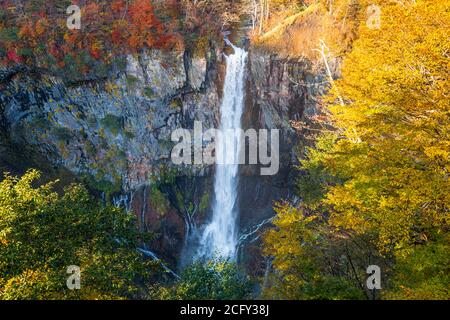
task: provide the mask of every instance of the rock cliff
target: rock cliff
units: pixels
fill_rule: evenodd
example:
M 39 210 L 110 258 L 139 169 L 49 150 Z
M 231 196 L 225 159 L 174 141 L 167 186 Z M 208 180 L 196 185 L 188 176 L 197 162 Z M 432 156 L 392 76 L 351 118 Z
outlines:
M 2 170 L 19 171 L 30 165 L 44 168 L 43 162 L 54 168 L 62 168 L 86 183 L 105 200 L 120 205 L 135 213 L 142 231 L 154 233 L 154 240 L 146 245 L 174 265 L 179 261 L 188 234 L 207 218 L 212 197 L 214 166 L 202 166 L 176 167 L 170 160 L 172 131 L 178 128 L 192 128 L 194 121 L 202 121 L 204 128 L 217 127 L 222 89 L 224 66 L 221 48 L 210 47 L 203 57 L 194 56 L 189 52 L 179 53 L 155 51 L 126 58 L 125 66 L 110 77 L 73 83 L 59 77 L 36 73 L 24 68 L 12 68 L 0 71 L 0 165 Z M 250 47 L 246 89 L 246 108 L 243 118 L 243 128 L 280 128 L 280 171 L 274 176 L 260 176 L 258 166 L 242 166 L 240 171 L 239 200 L 242 253 L 247 264 L 260 264 L 258 242 L 259 236 L 274 214 L 273 201 L 290 198 L 296 172 L 293 168 L 297 162 L 297 156 L 306 143 L 291 125 L 290 120 L 308 121 L 309 117 L 317 113 L 316 99 L 327 87 L 324 71 L 307 60 L 282 58 Z

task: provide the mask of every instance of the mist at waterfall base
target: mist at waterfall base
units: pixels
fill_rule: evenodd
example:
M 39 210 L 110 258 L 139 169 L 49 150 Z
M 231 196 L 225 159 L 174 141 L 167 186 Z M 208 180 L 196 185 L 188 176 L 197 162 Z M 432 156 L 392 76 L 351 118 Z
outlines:
M 225 159 L 224 164 L 216 164 L 214 187 L 214 194 L 211 219 L 202 227 L 195 231 L 191 236 L 194 240 L 195 244 L 193 248 L 189 248 L 191 260 L 204 260 L 214 258 L 223 258 L 235 261 L 238 238 L 237 222 L 239 214 L 236 202 L 237 198 L 238 172 L 239 166 L 238 159 L 241 141 L 239 135 L 232 134 L 223 136 L 222 143 L 216 146 L 218 153 L 224 155 Z M 220 110 L 220 130 L 235 129 L 241 129 L 241 119 L 244 109 L 245 84 L 244 80 L 247 52 L 226 40 L 227 44 L 234 48 L 234 52 L 226 57 L 226 73 L 223 91 L 223 97 Z

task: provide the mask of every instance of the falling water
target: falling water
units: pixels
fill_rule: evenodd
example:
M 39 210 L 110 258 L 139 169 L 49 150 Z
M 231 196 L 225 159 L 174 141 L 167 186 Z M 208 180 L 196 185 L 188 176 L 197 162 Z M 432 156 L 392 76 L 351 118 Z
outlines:
M 234 129 L 241 129 L 241 117 L 243 112 L 244 98 L 244 75 L 247 52 L 226 40 L 227 44 L 234 48 L 234 53 L 226 57 L 227 64 L 223 95 L 223 100 L 221 106 L 221 117 L 220 130 L 223 134 L 223 139 L 216 145 L 217 157 L 222 156 L 222 162 L 216 165 L 216 170 L 214 188 L 215 195 L 214 199 L 212 220 L 205 227 L 200 239 L 200 246 L 197 256 L 205 258 L 210 258 L 214 256 L 220 256 L 233 259 L 235 256 L 236 247 L 238 239 L 237 230 L 237 223 L 238 211 L 235 205 L 237 196 L 238 153 L 240 148 L 240 136 L 233 134 Z

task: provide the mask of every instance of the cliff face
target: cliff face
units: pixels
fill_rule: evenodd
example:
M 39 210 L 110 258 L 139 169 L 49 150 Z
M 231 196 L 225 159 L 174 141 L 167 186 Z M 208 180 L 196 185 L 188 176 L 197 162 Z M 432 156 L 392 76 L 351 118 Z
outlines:
M 64 168 L 86 181 L 107 200 L 126 207 L 137 215 L 141 230 L 155 232 L 155 239 L 149 246 L 158 254 L 174 263 L 178 260 L 188 234 L 208 217 L 213 190 L 213 167 L 196 166 L 180 168 L 173 165 L 169 157 L 172 149 L 171 132 L 177 128 L 193 128 L 194 121 L 201 121 L 205 129 L 218 126 L 224 67 L 221 51 L 211 48 L 204 57 L 192 57 L 189 53 L 177 54 L 155 51 L 134 57 L 128 57 L 125 69 L 114 77 L 69 85 L 56 77 L 34 74 L 22 69 L 1 70 L 0 75 L 0 129 L 1 167 L 8 170 L 14 163 L 13 159 L 26 158 L 36 154 L 54 167 Z M 273 215 L 273 201 L 291 197 L 290 191 L 294 182 L 297 145 L 302 147 L 302 139 L 291 126 L 290 120 L 308 121 L 308 116 L 317 113 L 315 98 L 325 90 L 323 71 L 313 71 L 311 62 L 283 59 L 251 49 L 248 63 L 246 109 L 243 119 L 243 128 L 280 128 L 280 171 L 274 176 L 260 176 L 258 166 L 241 166 L 239 187 L 240 227 L 243 232 L 241 252 L 257 251 L 256 240 Z M 258 261 L 259 254 L 250 254 L 247 262 Z
M 270 226 L 271 219 L 274 215 L 273 206 L 276 201 L 286 200 L 291 201 L 298 201 L 295 196 L 295 182 L 298 172 L 295 168 L 304 153 L 305 147 L 312 142 L 307 139 L 308 129 L 298 130 L 293 127 L 292 121 L 301 122 L 306 127 L 313 125 L 314 118 L 319 115 L 318 98 L 325 93 L 328 88 L 327 75 L 320 61 L 313 61 L 295 58 L 285 58 L 251 47 L 249 56 L 246 109 L 243 119 L 243 128 L 266 129 L 280 129 L 279 149 L 280 155 L 280 165 L 279 172 L 273 176 L 259 176 L 259 166 L 242 166 L 239 186 L 241 225 L 242 232 L 240 256 L 245 262 L 249 271 L 262 274 L 265 263 L 261 256 L 261 248 L 260 237 L 265 229 Z M 334 74 L 337 74 L 338 61 L 329 61 Z
M 175 192 L 168 191 L 176 205 L 160 208 L 155 202 L 163 196 L 147 186 L 160 176 L 161 168 L 171 167 L 170 155 L 172 147 L 171 132 L 177 128 L 192 128 L 194 120 L 202 121 L 205 127 L 217 126 L 221 85 L 220 84 L 221 54 L 212 48 L 204 57 L 193 57 L 187 52 L 179 54 L 155 51 L 149 53 L 127 58 L 126 67 L 116 75 L 108 79 L 96 79 L 84 82 L 68 84 L 61 78 L 34 73 L 25 68 L 13 68 L 0 71 L 0 122 L 1 126 L 0 145 L 0 167 L 4 170 L 19 172 L 29 165 L 45 168 L 47 163 L 52 167 L 62 167 L 73 173 L 76 177 L 85 181 L 104 198 L 131 209 L 137 214 L 141 230 L 158 232 L 159 251 L 175 252 L 179 253 L 184 236 L 185 216 L 179 195 L 184 193 L 183 187 L 176 188 Z M 177 183 L 181 186 L 188 185 L 189 176 L 207 176 L 211 173 L 206 168 L 196 167 L 191 170 L 180 172 Z M 33 156 L 35 161 L 24 161 Z M 198 185 L 199 193 L 205 193 Z M 167 212 L 161 217 L 163 209 Z
M 196 118 L 208 125 L 215 125 L 219 96 L 216 84 L 210 80 L 206 71 L 211 72 L 216 63 L 213 52 L 208 55 L 209 62 L 204 58 L 191 58 L 186 55 L 171 55 L 167 53 L 153 52 L 147 55 L 127 58 L 126 70 L 115 79 L 97 80 L 82 84 L 67 86 L 58 78 L 39 75 L 39 79 L 27 73 L 19 73 L 9 81 L 4 82 L 0 97 L 3 129 L 11 142 L 17 145 L 25 144 L 34 146 L 45 154 L 51 162 L 65 167 L 78 174 L 89 174 L 99 181 L 117 183 L 120 190 L 126 191 L 135 189 L 147 184 L 150 177 L 160 163 L 169 160 L 171 148 L 170 136 L 172 131 L 178 127 L 187 126 Z

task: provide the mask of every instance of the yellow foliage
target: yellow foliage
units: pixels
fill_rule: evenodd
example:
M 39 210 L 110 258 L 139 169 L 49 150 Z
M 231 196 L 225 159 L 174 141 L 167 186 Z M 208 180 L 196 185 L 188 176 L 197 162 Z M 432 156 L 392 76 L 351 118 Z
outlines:
M 302 206 L 320 217 L 315 224 L 307 224 L 302 220 L 304 210 L 284 207 L 275 223 L 278 229 L 270 231 L 266 238 L 266 254 L 274 256 L 274 267 L 287 280 L 280 285 L 285 296 L 296 291 L 286 282 L 292 280 L 297 289 L 306 286 L 301 282 L 310 268 L 320 269 L 316 273 L 326 279 L 345 272 L 339 262 L 334 262 L 336 270 L 325 268 L 320 259 L 331 259 L 339 249 L 334 241 L 339 238 L 343 247 L 362 242 L 354 252 L 345 252 L 350 265 L 358 257 L 369 260 L 375 255 L 385 266 L 385 274 L 393 279 L 384 298 L 429 299 L 448 299 L 450 283 L 448 268 L 450 249 L 449 237 L 450 221 L 449 207 L 450 201 L 450 117 L 450 80 L 450 0 L 388 1 L 370 1 L 380 7 L 379 25 L 375 26 L 366 21 L 365 1 L 352 1 L 360 6 L 354 20 L 359 38 L 353 42 L 351 51 L 343 60 L 342 77 L 335 82 L 335 87 L 325 99 L 330 112 L 330 118 L 336 130 L 334 134 L 322 134 L 314 148 L 309 149 L 308 158 L 301 164 L 309 181 L 300 183 L 300 191 L 305 201 Z M 322 257 L 305 266 L 305 234 L 309 237 L 308 243 L 323 251 Z M 314 241 L 315 237 L 322 238 L 320 242 Z M 346 1 L 336 1 L 338 6 Z M 350 279 L 358 278 L 353 274 Z

